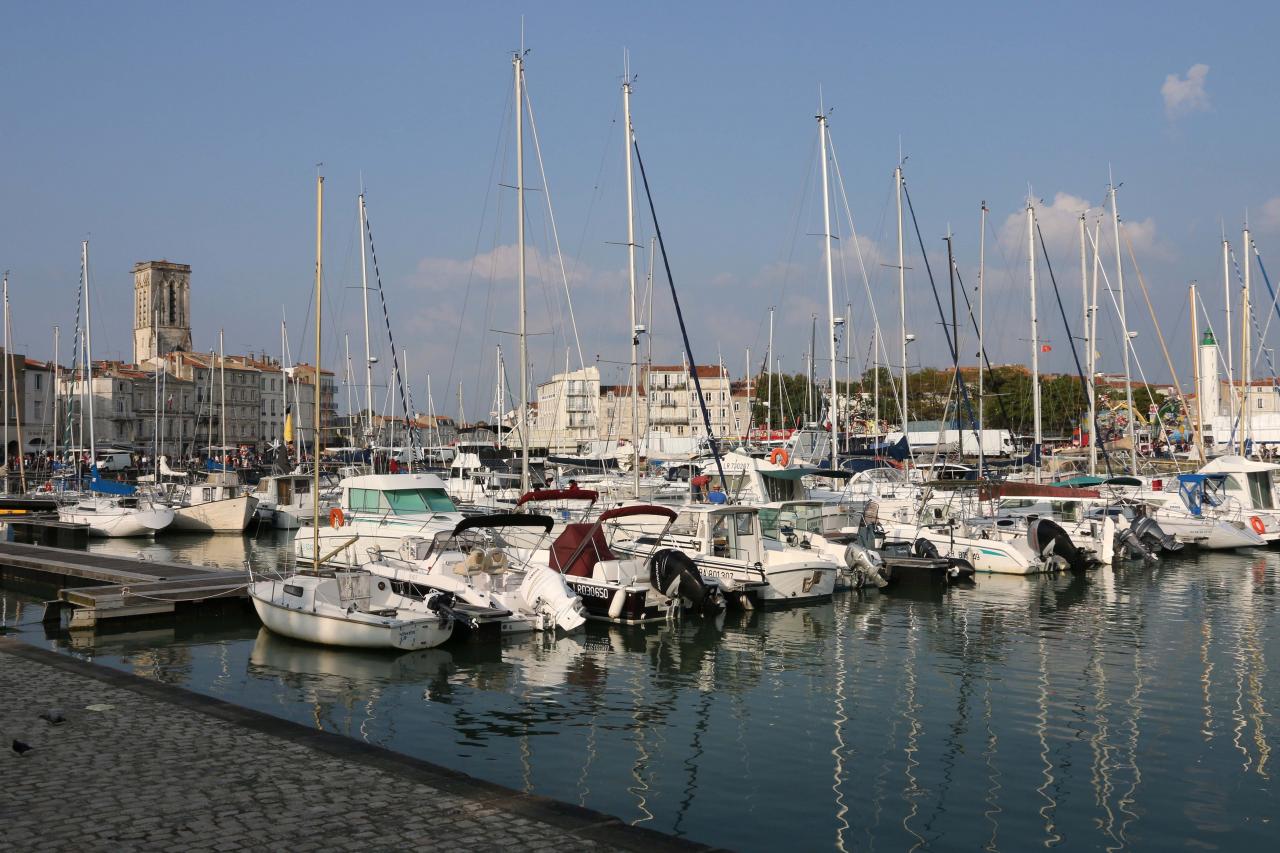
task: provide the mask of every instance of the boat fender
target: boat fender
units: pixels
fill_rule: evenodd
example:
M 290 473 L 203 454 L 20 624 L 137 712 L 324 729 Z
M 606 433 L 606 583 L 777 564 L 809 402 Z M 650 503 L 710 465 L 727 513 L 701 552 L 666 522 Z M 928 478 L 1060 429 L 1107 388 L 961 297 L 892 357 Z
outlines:
M 626 592 L 625 588 L 619 588 L 614 594 L 611 600 L 608 610 L 608 616 L 612 619 L 618 619 L 622 613 L 626 597 Z
M 975 568 L 968 560 L 961 558 L 949 558 L 948 577 L 950 581 L 960 583 L 973 582 L 976 572 Z
M 784 467 L 787 467 L 789 463 L 789 454 L 787 450 L 779 447 L 774 449 L 769 456 L 769 463 Z
M 331 528 L 338 529 L 345 525 L 345 517 L 343 511 L 340 507 L 333 507 L 329 513 L 328 519 Z
M 1257 515 L 1250 517 L 1250 525 L 1255 532 L 1260 535 L 1264 534 L 1266 530 L 1264 522 Z

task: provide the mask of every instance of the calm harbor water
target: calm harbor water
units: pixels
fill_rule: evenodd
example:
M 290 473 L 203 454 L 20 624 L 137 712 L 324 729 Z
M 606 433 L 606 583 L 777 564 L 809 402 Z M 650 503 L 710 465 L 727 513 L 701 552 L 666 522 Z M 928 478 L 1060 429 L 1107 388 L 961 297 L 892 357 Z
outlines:
M 1020 849 L 1061 845 L 1071 849 L 1262 848 L 1273 835 L 1280 802 L 1273 790 L 1276 684 L 1278 551 L 1193 556 L 1074 579 L 981 577 L 976 588 L 929 594 L 844 594 L 830 606 L 731 616 L 721 628 L 693 621 L 631 630 L 591 624 L 583 635 L 491 645 L 456 645 L 399 656 L 344 652 L 302 645 L 269 635 L 252 619 L 187 622 L 174 627 L 85 637 L 45 636 L 33 599 L 0 590 L 8 625 L 31 642 L 440 763 L 513 787 L 600 809 L 641 825 L 737 849 Z M 226 537 L 93 546 L 229 565 L 270 560 L 288 548 L 287 535 L 271 534 L 253 542 Z

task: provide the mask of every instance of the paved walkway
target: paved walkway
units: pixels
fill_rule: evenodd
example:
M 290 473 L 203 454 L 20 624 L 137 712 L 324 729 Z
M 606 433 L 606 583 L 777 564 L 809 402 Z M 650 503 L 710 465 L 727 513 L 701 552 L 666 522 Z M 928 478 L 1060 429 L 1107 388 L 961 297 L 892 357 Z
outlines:
M 183 851 L 384 849 L 544 851 L 611 850 L 680 851 L 708 849 L 629 825 L 601 813 L 521 793 L 418 760 L 145 679 L 0 637 L 0 850 L 179 850 Z M 54 726 L 39 718 L 42 711 L 58 708 L 67 720 Z M 23 755 L 10 748 L 15 738 L 32 748 Z

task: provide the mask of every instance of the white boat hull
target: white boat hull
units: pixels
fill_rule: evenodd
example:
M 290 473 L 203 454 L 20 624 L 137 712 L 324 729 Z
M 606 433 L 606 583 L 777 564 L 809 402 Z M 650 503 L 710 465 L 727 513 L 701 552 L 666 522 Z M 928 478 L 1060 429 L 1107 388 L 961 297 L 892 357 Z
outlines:
M 287 605 L 281 592 L 289 581 L 259 581 L 249 585 L 249 594 L 264 625 L 272 632 L 294 639 L 318 644 L 354 648 L 374 648 L 412 650 L 438 646 L 452 636 L 453 622 L 443 617 L 422 615 L 412 618 L 381 617 L 360 612 L 351 613 L 329 606 L 308 607 Z
M 247 495 L 175 508 L 173 521 L 167 530 L 174 532 L 210 533 L 241 533 L 247 528 L 257 509 L 258 499 L 252 496 Z
M 59 509 L 59 519 L 63 522 L 88 524 L 90 536 L 120 538 L 150 536 L 172 523 L 174 512 L 166 507 L 142 509 L 83 510 L 75 506 Z

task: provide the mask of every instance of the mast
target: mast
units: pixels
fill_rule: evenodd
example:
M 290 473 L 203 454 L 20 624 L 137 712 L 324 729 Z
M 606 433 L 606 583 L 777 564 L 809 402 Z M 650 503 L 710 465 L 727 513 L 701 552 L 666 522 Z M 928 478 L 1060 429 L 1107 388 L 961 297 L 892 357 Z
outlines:
M 527 493 L 529 489 L 529 452 L 527 422 L 528 396 L 526 305 L 525 209 L 524 187 L 523 136 L 523 44 L 522 50 L 513 55 L 516 141 L 518 246 L 518 281 L 520 401 L 519 419 L 521 448 L 521 493 Z
M 1090 346 L 1086 362 L 1090 378 L 1090 384 L 1093 394 L 1091 416 L 1091 433 L 1097 433 L 1097 403 L 1096 382 L 1098 353 L 1096 348 L 1098 315 L 1098 286 L 1101 268 L 1100 241 L 1101 217 L 1095 224 L 1091 243 L 1093 250 L 1092 278 L 1090 288 L 1090 311 L 1089 332 Z M 1090 474 L 1096 476 L 1099 435 L 1092 435 L 1090 461 Z M 1108 472 L 1111 467 L 1108 461 Z
M 879 328 L 877 324 L 873 330 L 873 358 L 872 362 L 873 368 L 873 434 L 875 438 L 875 444 L 879 443 L 880 384 L 879 363 L 878 359 L 880 342 L 879 337 Z
M 225 369 L 225 354 L 223 336 L 223 330 L 219 329 L 219 385 L 220 407 L 220 437 L 221 449 L 224 459 L 223 470 L 225 474 L 225 459 L 227 452 L 226 427 Z M 318 406 L 318 377 L 317 379 L 317 408 Z M 317 355 L 317 364 L 319 359 Z
M 632 139 L 634 134 L 630 113 L 631 79 L 626 55 L 624 52 L 624 79 L 622 88 L 624 109 L 624 143 L 626 159 L 627 239 L 628 258 L 630 333 L 631 340 L 632 468 L 634 497 L 638 498 L 640 493 L 640 473 L 638 384 L 639 332 L 636 314 L 636 269 L 635 254 Z
M 1201 386 L 1199 349 L 1200 345 L 1198 330 L 1197 303 L 1197 285 L 1194 280 L 1189 286 L 1189 301 L 1191 312 L 1190 324 L 1191 334 L 1191 348 L 1195 381 L 1196 410 L 1195 433 L 1196 445 L 1201 463 L 1205 462 L 1205 458 L 1203 435 L 1203 400 Z
M 905 289 L 905 271 L 903 225 L 902 192 L 903 179 L 900 161 L 894 172 L 895 177 L 897 218 L 898 272 L 901 343 L 900 354 L 902 363 L 901 396 L 901 411 L 903 435 L 909 446 L 910 442 L 908 431 L 909 420 L 908 413 L 908 394 L 907 327 Z
M 837 381 L 836 338 L 839 325 L 835 314 L 832 258 L 828 169 L 827 156 L 828 140 L 826 116 L 820 105 L 820 112 L 817 118 L 820 137 L 820 151 L 824 224 L 823 234 L 828 313 L 828 336 L 830 367 L 829 429 L 830 443 L 829 451 L 830 469 L 834 471 L 838 470 L 837 425 Z
M 365 196 L 362 190 L 358 198 L 361 251 L 360 265 L 361 269 L 363 312 L 365 355 L 365 380 L 366 390 L 365 405 L 369 413 L 365 419 L 366 446 L 371 445 L 373 436 L 372 373 L 373 359 L 371 355 L 367 274 L 366 229 L 366 219 Z
M 1119 238 L 1119 221 L 1117 201 L 1117 188 L 1112 183 L 1109 188 L 1112 202 L 1112 219 L 1116 250 L 1117 282 L 1120 318 L 1122 329 L 1123 359 L 1125 378 L 1126 403 L 1128 410 L 1128 436 L 1130 444 L 1130 471 L 1136 476 L 1138 468 L 1135 429 L 1136 414 L 1134 409 L 1131 378 L 1130 355 L 1131 341 L 1128 327 L 1124 291 L 1123 266 Z
M 1036 302 L 1036 269 L 1034 223 L 1034 208 L 1029 197 L 1026 212 L 1028 243 L 1028 264 L 1030 288 L 1030 321 L 1032 364 L 1033 445 L 1032 449 L 1036 483 L 1041 483 L 1041 454 L 1042 432 L 1039 361 L 1040 345 L 1038 334 L 1038 320 Z
M 772 368 L 773 346 L 774 307 L 770 305 L 769 314 L 769 336 L 767 356 L 765 362 L 767 389 L 766 432 L 766 442 L 772 442 L 772 414 L 773 392 L 773 372 Z
M 5 481 L 3 485 L 3 492 L 8 494 L 9 486 L 9 466 L 10 462 L 9 445 L 10 404 L 9 365 L 11 361 L 9 331 L 8 270 L 3 275 L 3 346 L 5 362 L 3 369 L 3 413 L 4 425 L 3 429 L 4 455 L 3 469 L 5 474 Z
M 502 438 L 502 425 L 505 396 L 504 379 L 504 367 L 502 357 L 501 344 L 498 344 L 496 354 L 496 367 L 498 375 L 497 389 L 496 424 L 496 431 L 497 443 L 500 449 L 503 445 Z
M 1250 232 L 1246 221 L 1242 238 L 1244 261 L 1241 318 L 1241 376 L 1242 386 L 1240 448 L 1240 455 L 1244 456 L 1248 450 L 1251 434 L 1252 413 L 1251 409 L 1252 345 L 1249 332 L 1249 320 L 1251 312 L 1250 265 Z
M 983 480 L 985 467 L 984 416 L 984 375 L 983 366 L 984 344 L 984 293 L 986 220 L 988 209 L 984 199 L 980 209 L 980 245 L 978 279 L 977 283 L 978 319 L 977 385 L 978 419 L 979 436 L 978 441 L 978 479 Z
M 1087 230 L 1086 213 L 1082 212 L 1079 219 L 1080 249 L 1080 269 L 1081 277 L 1084 342 L 1086 351 L 1085 359 L 1088 430 L 1089 440 L 1089 476 L 1096 476 L 1097 464 L 1097 443 L 1099 439 L 1096 428 L 1096 392 L 1093 365 L 1094 342 L 1092 330 L 1092 318 L 1095 307 L 1090 297 L 1087 261 Z M 1082 440 L 1085 433 L 1083 428 L 1081 432 Z
M 53 398 L 52 415 L 51 440 L 53 456 L 50 460 L 50 477 L 52 477 L 52 462 L 58 458 L 58 416 L 60 404 L 60 390 L 59 377 L 60 328 L 57 324 L 53 326 L 53 348 L 52 385 L 51 389 Z
M 964 455 L 963 433 L 964 429 L 961 420 L 961 403 L 962 379 L 960 371 L 960 334 L 957 316 L 955 264 L 953 248 L 953 237 L 948 227 L 948 233 L 945 239 L 947 244 L 951 305 L 954 363 L 954 385 L 956 405 L 957 443 L 959 461 L 963 461 Z M 945 437 L 945 423 L 943 433 Z
M 90 441 L 90 474 L 92 478 L 96 465 L 96 450 L 92 380 L 91 321 L 91 310 L 88 241 L 84 240 L 82 244 L 82 266 L 84 278 L 85 316 L 84 374 L 87 378 L 84 386 L 86 390 Z
M 1233 431 L 1238 431 L 1238 427 L 1234 426 L 1238 409 L 1238 401 L 1234 375 L 1234 334 L 1232 326 L 1231 306 L 1232 300 L 1230 270 L 1230 247 L 1224 232 L 1222 242 L 1222 259 L 1225 317 L 1225 321 L 1227 336 L 1226 363 L 1229 394 L 1228 398 L 1229 404 L 1228 411 L 1233 427 Z
M 281 427 L 280 441 L 281 447 L 285 447 L 287 456 L 286 438 L 285 434 L 288 417 L 288 379 L 285 364 L 285 351 L 287 346 L 285 322 L 282 318 L 281 327 L 281 350 L 282 354 L 281 365 L 281 390 L 282 394 Z
M 317 199 L 316 222 L 315 287 L 315 378 L 313 410 L 314 449 L 312 480 L 312 495 L 313 511 L 312 526 L 313 538 L 312 548 L 313 568 L 320 571 L 320 514 L 321 510 L 320 491 L 320 459 L 322 448 L 321 425 L 321 377 L 322 283 L 323 260 L 322 253 L 324 178 L 318 174 L 316 186 Z
M 745 375 L 747 402 L 745 414 L 745 428 L 742 436 L 744 445 L 749 442 L 752 423 L 752 407 L 753 403 L 752 388 L 751 363 L 751 353 L 749 345 L 745 354 Z M 730 382 L 730 397 L 732 397 L 731 386 Z

